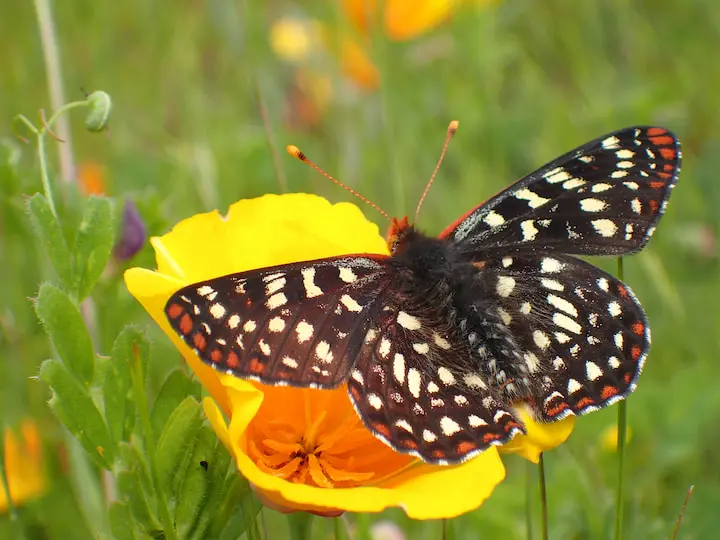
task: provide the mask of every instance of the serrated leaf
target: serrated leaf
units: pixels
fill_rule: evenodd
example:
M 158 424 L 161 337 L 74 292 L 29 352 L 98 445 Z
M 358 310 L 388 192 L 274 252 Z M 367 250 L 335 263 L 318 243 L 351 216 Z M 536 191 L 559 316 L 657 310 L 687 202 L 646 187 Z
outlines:
M 200 398 L 200 386 L 198 382 L 190 379 L 183 369 L 179 368 L 170 372 L 162 385 L 158 393 L 152 408 L 151 419 L 152 426 L 155 433 L 161 433 L 165 426 L 171 414 L 186 397 L 192 396 L 199 400 Z
M 155 461 L 157 468 L 160 487 L 167 496 L 168 505 L 172 511 L 176 501 L 179 486 L 184 476 L 203 421 L 202 406 L 192 397 L 187 397 L 172 413 L 159 438 L 156 453 Z
M 80 443 L 96 464 L 109 470 L 114 458 L 114 450 L 108 430 L 102 417 L 86 388 L 82 386 L 76 378 L 72 376 L 63 363 L 51 358 L 43 363 L 40 370 L 40 378 L 49 384 L 54 394 L 49 403 L 51 409 Z
M 132 387 L 132 380 L 131 371 L 133 362 L 140 361 L 146 364 L 149 356 L 149 342 L 143 333 L 134 327 L 126 326 L 120 333 L 114 342 L 111 354 L 111 358 L 106 368 L 103 389 L 105 408 L 105 416 L 111 435 L 115 441 L 128 440 L 135 420 L 135 409 L 134 402 L 129 398 Z
M 210 487 L 211 475 L 200 463 L 207 462 L 214 455 L 217 438 L 214 432 L 207 424 L 202 425 L 184 475 L 179 486 L 175 516 L 176 530 L 181 538 L 186 538 L 193 531 L 201 513 L 205 510 L 205 503 Z
M 44 195 L 37 193 L 27 200 L 26 210 L 29 217 L 35 233 L 47 254 L 58 277 L 60 285 L 69 290 L 72 282 L 72 256 L 57 217 L 53 213 L 47 200 Z
M 73 253 L 73 285 L 72 289 L 78 299 L 82 300 L 88 295 L 100 277 L 106 265 L 111 253 L 115 236 L 115 202 L 111 199 L 103 197 L 90 196 L 87 200 L 81 222 L 76 235 Z
M 52 284 L 44 283 L 40 288 L 35 306 L 35 310 L 56 350 L 58 355 L 70 372 L 88 387 L 93 379 L 94 365 L 94 352 L 91 339 L 78 308 L 68 295 Z

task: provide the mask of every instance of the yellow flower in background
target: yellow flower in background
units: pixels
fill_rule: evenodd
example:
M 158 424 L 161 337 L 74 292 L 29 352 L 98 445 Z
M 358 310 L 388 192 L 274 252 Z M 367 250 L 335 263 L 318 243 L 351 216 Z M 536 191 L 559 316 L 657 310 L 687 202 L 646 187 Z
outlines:
M 278 56 L 314 74 L 325 75 L 317 72 L 318 68 L 313 58 L 323 53 L 335 56 L 343 74 L 363 90 L 376 90 L 380 83 L 379 71 L 368 55 L 368 40 L 376 31 L 393 41 L 407 41 L 428 33 L 448 20 L 462 6 L 487 6 L 494 0 L 341 0 L 340 9 L 348 24 L 343 29 L 316 21 L 293 18 L 280 19 L 273 24 L 270 31 L 270 44 Z
M 5 454 L 5 465 L 10 495 L 15 507 L 31 499 L 39 497 L 45 493 L 46 487 L 41 442 L 37 426 L 32 420 L 24 420 L 17 430 L 6 429 L 4 434 Z M 0 513 L 8 510 L 8 501 L 0 480 Z
M 495 447 L 461 465 L 444 467 L 425 464 L 413 457 L 395 452 L 377 439 L 363 425 L 351 405 L 346 389 L 320 390 L 268 386 L 219 373 L 202 363 L 172 330 L 164 314 L 165 303 L 175 291 L 194 282 L 255 268 L 350 253 L 388 253 L 377 226 L 366 220 L 358 208 L 348 202 L 333 205 L 318 196 L 298 194 L 266 196 L 233 204 L 225 218 L 216 212 L 197 215 L 177 224 L 169 234 L 151 239 L 157 257 L 157 272 L 133 267 L 124 276 L 129 289 L 172 340 L 213 398 L 205 400 L 205 409 L 212 426 L 236 460 L 239 469 L 269 506 L 286 511 L 299 510 L 334 516 L 343 511 L 377 512 L 389 507 L 402 507 L 411 518 L 424 519 L 453 517 L 478 507 L 504 478 L 505 470 Z
M 617 451 L 618 439 L 618 428 L 617 424 L 613 424 L 606 427 L 602 432 L 599 439 L 600 439 L 601 447 L 608 452 L 613 452 Z M 626 433 L 626 443 L 629 443 L 632 438 L 632 431 L 628 425 Z

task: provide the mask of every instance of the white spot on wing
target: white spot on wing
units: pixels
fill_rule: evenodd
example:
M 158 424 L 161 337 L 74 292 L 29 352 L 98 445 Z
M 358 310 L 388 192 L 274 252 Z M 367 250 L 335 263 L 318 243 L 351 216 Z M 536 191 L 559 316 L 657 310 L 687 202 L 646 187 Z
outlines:
M 282 359 L 282 364 L 292 369 L 297 369 L 298 367 L 298 362 L 294 359 L 288 356 L 284 356 Z
M 197 294 L 201 296 L 205 297 L 215 292 L 215 290 L 211 287 L 207 285 L 204 285 L 196 289 Z
M 564 291 L 564 285 L 558 281 L 553 279 L 541 278 L 541 285 L 547 289 L 558 291 Z
M 611 149 L 615 149 L 619 147 L 619 140 L 616 136 L 612 136 L 605 139 L 601 142 L 602 147 L 607 150 Z
M 266 303 L 266 307 L 270 310 L 273 310 L 287 303 L 287 298 L 285 294 L 281 292 L 278 292 L 269 297 Z
M 302 319 L 296 326 L 295 330 L 297 335 L 297 339 L 299 343 L 303 343 L 310 340 L 312 338 L 314 331 L 314 327 L 306 321 Z
M 534 224 L 534 220 L 526 220 L 521 223 L 521 229 L 523 237 L 523 241 L 531 241 L 535 239 L 537 235 L 538 231 Z
M 622 309 L 620 305 L 617 301 L 613 301 L 608 304 L 608 312 L 611 316 L 615 317 L 619 316 L 622 312 Z
M 570 378 L 568 382 L 568 392 L 572 394 L 577 392 L 582 389 L 582 385 L 576 380 L 574 378 Z
M 362 311 L 362 306 L 359 305 L 353 298 L 346 294 L 344 294 L 340 299 L 340 301 L 349 311 L 354 312 L 358 312 Z
M 225 315 L 226 311 L 225 307 L 219 303 L 215 303 L 210 306 L 209 311 L 212 317 L 216 319 L 221 319 Z
M 561 313 L 557 312 L 553 314 L 552 320 L 555 324 L 561 328 L 568 331 L 579 335 L 582 331 L 582 326 L 573 319 Z
M 430 349 L 428 344 L 426 343 L 414 343 L 413 345 L 413 349 L 420 354 L 424 355 L 428 354 Z
M 380 410 L 383 406 L 383 404 L 381 399 L 378 395 L 374 393 L 370 393 L 367 397 L 367 401 L 369 406 L 376 410 Z
M 637 214 L 641 214 L 642 210 L 642 205 L 640 200 L 636 196 L 631 202 L 631 208 L 633 212 Z
M 279 277 L 271 281 L 267 281 L 266 290 L 266 295 L 271 295 L 276 292 L 282 289 L 286 284 L 287 279 L 283 277 Z M 282 274 L 278 274 L 278 276 L 282 276 Z M 267 276 L 266 278 L 263 280 L 267 280 Z
M 476 374 L 472 373 L 464 374 L 463 381 L 467 387 L 471 388 L 475 388 L 486 389 L 487 386 L 482 377 Z
M 405 378 L 405 363 L 404 356 L 398 352 L 394 357 L 393 364 L 393 374 L 395 378 L 400 385 L 404 384 Z
M 596 220 L 592 220 L 591 223 L 596 232 L 600 235 L 607 238 L 614 236 L 617 231 L 617 226 L 613 220 L 607 219 L 598 219 Z
M 314 280 L 316 272 L 315 268 L 311 267 L 307 267 L 301 271 L 303 278 L 303 283 L 305 290 L 307 298 L 311 298 L 319 296 L 323 294 L 322 290 L 315 284 Z
M 437 333 L 433 333 L 433 340 L 435 344 L 436 345 L 441 348 L 445 350 L 449 350 L 451 347 L 451 345 L 447 340 Z
M 414 368 L 410 368 L 407 373 L 407 387 L 411 394 L 415 399 L 419 398 L 421 389 L 421 375 L 419 371 Z
M 533 333 L 533 339 L 535 344 L 539 349 L 544 350 L 550 345 L 550 341 L 549 337 L 545 333 L 540 330 L 535 330 Z
M 339 276 L 341 280 L 347 283 L 352 283 L 357 280 L 357 276 L 352 269 L 352 268 L 344 266 L 339 267 Z
M 497 281 L 496 290 L 497 294 L 502 297 L 508 297 L 512 293 L 516 283 L 514 278 L 507 276 L 500 276 Z
M 283 331 L 286 325 L 285 320 L 280 317 L 273 317 L 268 324 L 268 328 L 271 332 L 278 333 Z
M 500 225 L 505 222 L 504 218 L 501 215 L 494 211 L 490 211 L 483 220 L 488 226 L 495 227 Z
M 456 380 L 451 371 L 444 367 L 439 367 L 437 371 L 439 377 L 443 384 L 447 386 L 455 384 Z
M 564 268 L 564 264 L 556 259 L 549 257 L 544 257 L 541 261 L 541 273 L 555 273 L 560 272 Z
M 326 341 L 320 341 L 317 345 L 315 349 L 315 353 L 318 359 L 324 363 L 328 364 L 332 363 L 333 359 L 333 355 L 330 349 L 330 344 Z
M 445 436 L 452 436 L 462 430 L 459 424 L 448 416 L 443 416 L 440 421 L 440 427 L 442 431 Z
M 243 326 L 243 330 L 246 332 L 250 333 L 254 331 L 255 330 L 257 326 L 254 320 L 247 320 Z
M 547 203 L 550 199 L 545 198 L 541 197 L 527 188 L 519 190 L 513 195 L 518 199 L 528 201 L 528 206 L 534 209 L 539 207 Z
M 587 198 L 580 201 L 580 206 L 583 211 L 588 212 L 601 212 L 607 207 L 607 203 L 599 199 L 591 198 Z
M 588 361 L 586 364 L 586 372 L 588 380 L 594 381 L 602 376 L 603 374 L 602 370 L 594 362 Z
M 406 312 L 402 310 L 398 312 L 397 323 L 404 328 L 411 330 L 417 330 L 421 328 L 421 324 L 419 320 Z

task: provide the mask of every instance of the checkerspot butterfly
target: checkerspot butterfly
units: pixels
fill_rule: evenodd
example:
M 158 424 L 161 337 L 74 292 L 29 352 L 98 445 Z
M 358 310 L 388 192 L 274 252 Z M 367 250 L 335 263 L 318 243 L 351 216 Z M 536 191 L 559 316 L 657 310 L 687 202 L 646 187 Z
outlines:
M 171 325 L 204 362 L 223 372 L 269 384 L 328 389 L 344 384 L 361 420 L 375 435 L 397 451 L 413 454 L 432 464 L 459 463 L 493 445 L 503 444 L 525 429 L 513 406 L 524 401 L 538 421 L 551 422 L 573 414 L 582 415 L 623 399 L 634 390 L 650 345 L 650 333 L 644 312 L 628 286 L 574 255 L 625 255 L 642 249 L 652 235 L 678 177 L 681 155 L 678 141 L 666 128 L 632 127 L 603 136 L 567 153 L 525 177 L 461 217 L 436 237 L 428 237 L 404 220 L 392 219 L 388 240 L 391 255 L 355 254 L 264 268 L 216 278 L 180 289 L 164 308 Z

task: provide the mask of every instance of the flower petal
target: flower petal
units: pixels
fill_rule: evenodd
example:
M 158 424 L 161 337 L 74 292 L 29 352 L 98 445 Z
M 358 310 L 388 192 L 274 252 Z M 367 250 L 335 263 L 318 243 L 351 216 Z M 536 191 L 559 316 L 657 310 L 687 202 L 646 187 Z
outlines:
M 559 421 L 547 424 L 541 424 L 534 421 L 526 407 L 517 407 L 516 411 L 526 428 L 528 434 L 515 436 L 512 440 L 499 448 L 501 453 L 516 453 L 534 463 L 538 463 L 540 453 L 553 449 L 566 441 L 573 429 L 576 417 L 571 416 Z

